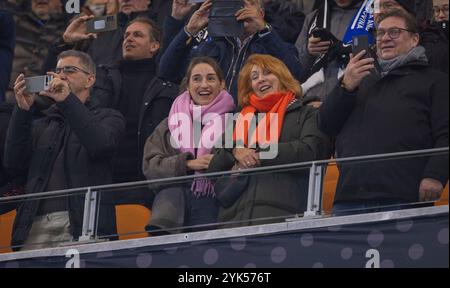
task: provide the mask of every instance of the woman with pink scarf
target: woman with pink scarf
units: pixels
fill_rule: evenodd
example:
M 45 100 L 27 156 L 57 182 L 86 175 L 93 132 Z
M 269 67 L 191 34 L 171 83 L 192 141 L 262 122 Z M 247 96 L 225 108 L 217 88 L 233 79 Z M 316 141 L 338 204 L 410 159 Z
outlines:
M 146 229 L 153 235 L 182 232 L 180 228 L 215 223 L 217 219 L 218 208 L 215 197 L 214 186 L 210 180 L 201 177 L 201 174 L 205 173 L 213 156 L 212 149 L 216 143 L 221 143 L 223 134 L 225 130 L 225 114 L 235 112 L 233 97 L 224 90 L 225 84 L 223 73 L 218 65 L 211 57 L 200 57 L 192 60 L 185 79 L 187 89 L 174 101 L 168 118 L 161 123 L 147 140 L 144 151 L 143 171 L 148 180 L 193 175 L 200 176 L 189 183 L 152 187 L 156 195 L 152 209 L 152 218 Z M 201 230 L 201 226 L 191 230 Z

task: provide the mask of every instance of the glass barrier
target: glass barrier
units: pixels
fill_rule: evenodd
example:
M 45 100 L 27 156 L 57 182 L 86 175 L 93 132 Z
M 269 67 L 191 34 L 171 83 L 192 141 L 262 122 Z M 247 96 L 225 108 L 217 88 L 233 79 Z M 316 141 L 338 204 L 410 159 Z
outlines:
M 76 239 L 71 235 L 78 234 L 77 230 L 81 230 L 83 223 L 83 209 L 85 201 L 85 196 L 88 189 L 71 189 L 71 190 L 47 192 L 34 195 L 23 195 L 0 198 L 0 253 L 16 251 L 25 251 L 76 244 Z M 67 211 L 69 211 L 68 207 L 72 207 L 70 215 Z
M 122 240 L 253 225 L 276 223 L 313 217 L 329 217 L 431 206 L 436 204 L 438 200 L 431 192 L 438 183 L 424 179 L 441 176 L 448 178 L 448 148 L 424 152 L 415 152 L 321 161 L 216 173 L 105 186 L 50 192 L 34 195 L 0 198 L 0 252 L 21 251 L 85 243 Z M 35 227 L 49 228 L 37 225 L 54 224 L 58 225 L 58 221 L 66 221 L 65 230 L 57 230 L 42 236 L 37 228 L 31 239 L 27 233 Z M 72 208 L 69 223 L 66 215 L 46 213 L 62 206 Z M 446 192 L 441 195 L 440 204 L 448 205 L 448 185 Z M 12 221 L 16 216 L 15 233 L 12 237 Z M 11 212 L 19 206 L 20 219 Z M 39 215 L 32 223 L 26 215 Z M 60 231 L 69 231 L 69 237 L 63 238 L 67 234 Z M 8 243 L 13 237 L 13 247 Z M 77 239 L 70 236 L 75 234 Z

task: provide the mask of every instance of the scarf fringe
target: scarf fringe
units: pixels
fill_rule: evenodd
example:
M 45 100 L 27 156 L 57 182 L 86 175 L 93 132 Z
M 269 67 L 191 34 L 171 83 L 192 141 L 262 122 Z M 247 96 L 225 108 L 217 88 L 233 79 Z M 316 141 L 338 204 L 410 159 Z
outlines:
M 191 190 L 197 199 L 200 198 L 215 198 L 216 196 L 214 188 L 212 181 L 206 178 L 198 178 L 196 179 L 195 179 L 191 187 Z

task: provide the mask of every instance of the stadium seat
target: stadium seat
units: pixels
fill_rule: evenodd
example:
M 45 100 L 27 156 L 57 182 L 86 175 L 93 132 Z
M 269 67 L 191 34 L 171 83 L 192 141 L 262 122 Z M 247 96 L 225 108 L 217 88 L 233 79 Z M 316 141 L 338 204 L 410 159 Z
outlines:
M 151 211 L 145 207 L 140 205 L 116 205 L 116 213 L 117 229 L 119 236 L 119 240 L 135 239 L 139 238 L 143 238 L 148 236 L 148 232 L 145 232 L 145 227 L 149 221 L 151 216 Z
M 16 214 L 15 210 L 6 214 L 0 215 L 0 253 L 5 253 L 12 252 L 10 248 L 6 248 L 9 247 L 11 242 L 12 230 L 14 221 Z

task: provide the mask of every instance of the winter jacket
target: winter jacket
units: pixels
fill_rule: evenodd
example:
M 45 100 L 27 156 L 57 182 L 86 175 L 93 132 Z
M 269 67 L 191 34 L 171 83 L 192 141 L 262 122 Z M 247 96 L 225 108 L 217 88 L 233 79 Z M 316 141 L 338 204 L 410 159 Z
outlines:
M 305 211 L 307 203 L 309 169 L 305 168 L 282 172 L 278 172 L 250 175 L 243 185 L 238 185 L 242 189 L 241 194 L 234 203 L 223 204 L 219 212 L 218 222 L 241 221 L 227 226 L 244 226 L 264 223 L 256 219 L 271 217 L 288 217 Z M 328 158 L 330 154 L 330 143 L 328 137 L 318 129 L 316 116 L 317 110 L 313 107 L 301 105 L 301 101 L 297 101 L 287 109 L 279 141 L 278 156 L 274 159 L 261 159 L 262 167 L 305 162 Z M 230 171 L 236 161 L 230 149 L 218 149 L 210 164 L 209 172 Z M 218 180 L 215 186 L 216 194 L 223 194 L 221 190 L 228 188 L 227 182 L 231 185 L 235 184 L 228 176 Z M 281 219 L 265 220 L 270 222 L 285 221 Z
M 147 139 L 144 151 L 143 168 L 143 172 L 148 180 L 153 180 L 176 177 L 186 176 L 192 174 L 187 169 L 187 161 L 195 158 L 191 153 L 181 153 L 180 150 L 173 148 L 170 141 L 171 136 L 168 124 L 168 117 L 160 123 L 151 136 Z M 150 186 L 156 194 L 152 210 L 152 219 L 148 225 L 164 229 L 170 229 L 182 227 L 185 219 L 185 191 L 190 189 L 192 182 L 188 180 L 186 183 L 168 184 L 154 184 Z
M 195 41 L 189 41 L 189 37 L 182 28 L 178 34 L 165 51 L 160 60 L 160 76 L 167 80 L 177 83 L 181 82 L 186 73 L 189 62 L 195 57 L 200 56 L 209 56 L 216 60 L 224 73 L 226 82 L 227 89 L 234 98 L 237 104 L 237 83 L 240 70 L 249 56 L 256 53 L 261 54 L 268 54 L 280 59 L 284 62 L 295 77 L 300 77 L 301 69 L 297 57 L 297 52 L 294 46 L 283 41 L 275 30 L 268 34 L 261 37 L 257 34 L 240 50 L 235 39 L 227 37 L 209 38 L 196 46 L 194 45 Z M 175 25 L 175 21 L 167 22 L 165 28 L 172 23 Z
M 178 86 L 169 82 L 156 77 L 150 80 L 144 95 L 139 117 L 138 134 L 135 136 L 139 138 L 137 150 L 143 155 L 144 146 L 147 139 L 153 132 L 156 128 L 168 115 L 174 99 L 178 96 L 179 92 Z M 114 65 L 102 65 L 97 68 L 97 79 L 94 90 L 94 94 L 102 107 L 117 109 L 121 98 L 126 96 L 121 95 L 121 90 L 122 76 L 118 64 Z M 139 166 L 139 172 L 142 168 L 142 163 L 137 163 Z
M 26 179 L 26 175 L 15 175 L 3 167 L 3 152 L 0 152 L 0 197 L 5 197 L 16 196 L 20 195 L 24 193 L 24 188 Z M 0 151 L 3 151 L 5 147 L 6 137 L 7 132 L 10 120 L 14 107 L 14 105 L 9 103 L 2 103 L 0 106 Z M 2 203 L 0 206 L 0 215 L 9 212 L 13 210 L 17 207 L 16 203 Z
M 123 133 L 125 124 L 121 114 L 113 110 L 100 108 L 92 101 L 88 101 L 84 106 L 75 95 L 70 94 L 67 99 L 54 105 L 45 112 L 46 117 L 32 122 L 32 112 L 15 107 L 9 126 L 4 157 L 4 165 L 7 170 L 14 174 L 29 173 L 26 185 L 26 194 L 33 194 L 45 191 L 53 169 L 53 164 L 61 151 L 64 161 L 64 171 L 67 188 L 87 187 L 107 184 L 111 184 L 111 161 L 117 147 L 120 134 Z M 39 207 L 39 200 L 22 202 L 19 206 L 13 229 L 12 245 L 20 245 L 26 240 Z M 116 235 L 114 199 L 112 194 L 104 193 L 101 196 L 98 230 L 100 235 Z M 84 194 L 67 197 L 70 219 L 71 232 L 75 239 L 80 236 L 83 223 L 84 199 Z
M 5 92 L 8 86 L 10 79 L 12 64 L 14 56 L 15 38 L 15 24 L 13 18 L 10 14 L 5 11 L 0 11 L 0 103 L 5 102 Z
M 358 90 L 351 94 L 339 86 L 329 95 L 319 111 L 319 127 L 330 136 L 336 136 L 336 155 L 340 158 L 410 151 L 443 147 L 448 147 L 449 87 L 447 76 L 428 67 L 427 62 L 415 61 L 394 70 L 383 78 L 373 74 L 364 79 Z M 448 155 L 431 157 L 419 157 L 367 163 L 341 164 L 339 168 L 340 173 L 335 201 L 357 201 L 387 199 L 408 202 L 417 202 L 419 198 L 419 186 L 422 179 L 429 178 L 438 180 L 445 186 L 448 179 Z

